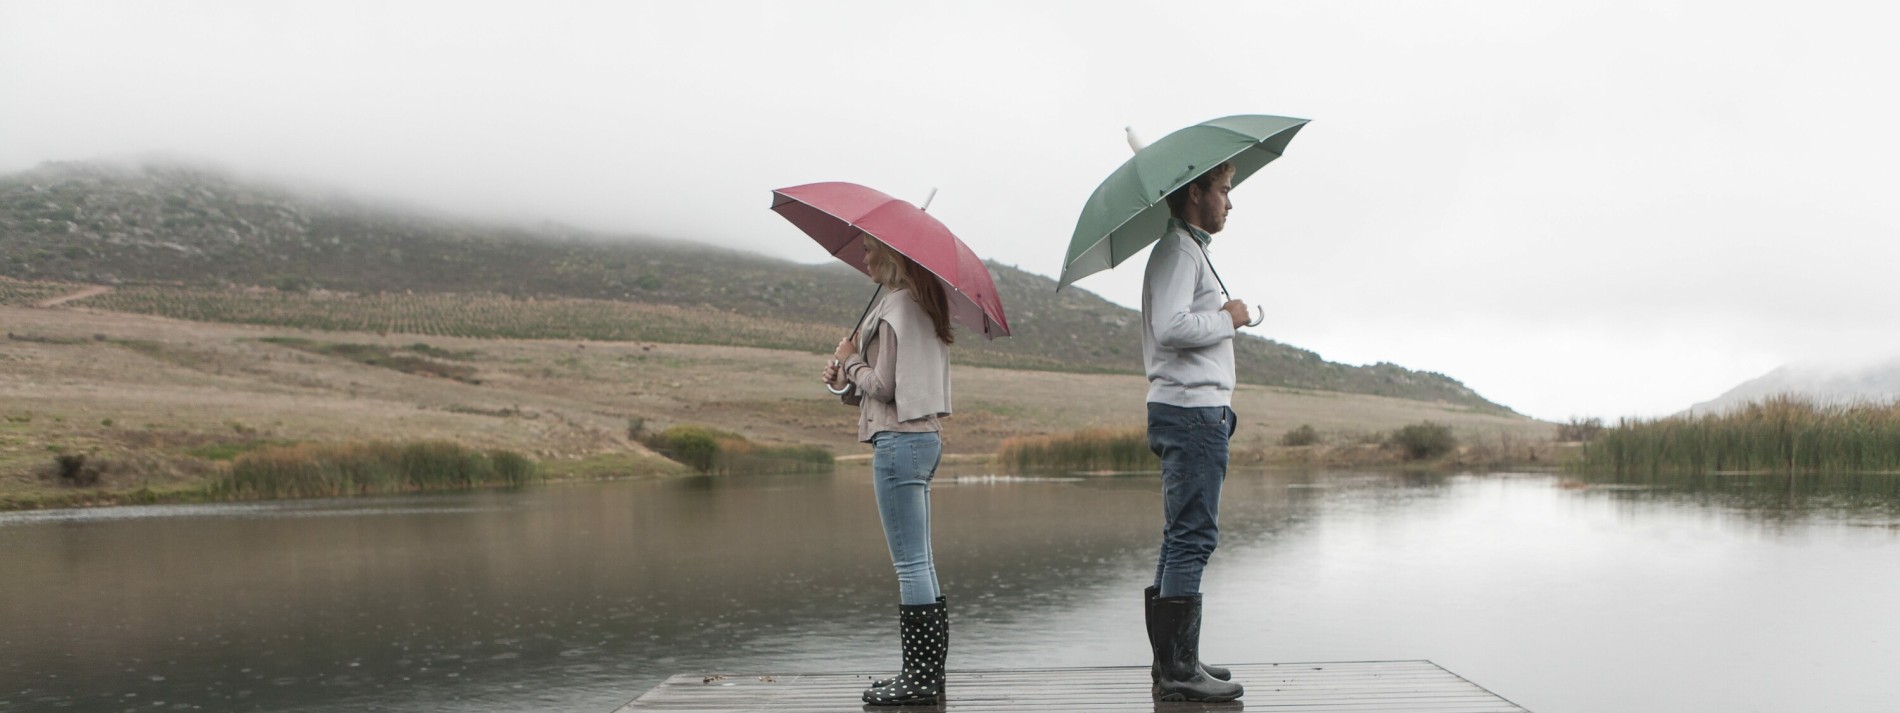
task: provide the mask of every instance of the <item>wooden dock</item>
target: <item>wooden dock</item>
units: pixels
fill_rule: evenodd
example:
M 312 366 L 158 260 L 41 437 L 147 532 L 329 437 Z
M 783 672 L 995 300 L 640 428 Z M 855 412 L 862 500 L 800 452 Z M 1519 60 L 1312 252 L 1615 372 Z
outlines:
M 678 674 L 621 708 L 617 713 L 684 711 L 703 713 L 917 710 L 956 712 L 1016 711 L 1167 712 L 1256 710 L 1280 713 L 1527 713 L 1524 709 L 1430 661 L 1394 661 L 1256 664 L 1230 666 L 1234 679 L 1246 688 L 1243 699 L 1225 704 L 1159 703 L 1152 700 L 1147 666 L 1053 669 L 951 670 L 947 679 L 948 705 L 922 708 L 871 708 L 860 703 L 859 694 L 878 674 L 856 673 L 786 674 Z

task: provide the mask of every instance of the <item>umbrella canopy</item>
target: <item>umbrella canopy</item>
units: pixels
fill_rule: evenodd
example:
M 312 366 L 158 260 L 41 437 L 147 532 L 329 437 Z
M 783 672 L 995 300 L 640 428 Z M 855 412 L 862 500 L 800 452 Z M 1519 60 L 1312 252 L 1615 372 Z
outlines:
M 1287 145 L 1308 120 L 1266 115 L 1241 115 L 1216 119 L 1176 131 L 1142 149 L 1110 175 L 1091 195 L 1079 218 L 1066 256 L 1057 289 L 1120 263 L 1162 237 L 1169 215 L 1165 197 L 1221 163 L 1230 161 L 1235 165 L 1234 186 L 1283 154 Z
M 1010 335 L 1009 327 L 992 276 L 979 257 L 939 221 L 914 205 L 864 186 L 842 182 L 824 182 L 773 190 L 773 209 L 803 231 L 834 256 L 868 275 L 863 238 L 868 234 L 924 268 L 942 283 L 949 301 L 951 317 L 957 323 L 988 338 Z

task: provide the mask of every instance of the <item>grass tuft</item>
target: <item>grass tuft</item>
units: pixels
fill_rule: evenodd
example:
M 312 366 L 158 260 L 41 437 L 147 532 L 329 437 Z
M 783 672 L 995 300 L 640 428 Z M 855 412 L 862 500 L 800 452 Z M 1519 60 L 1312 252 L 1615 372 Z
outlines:
M 717 474 L 742 474 L 828 472 L 834 468 L 834 458 L 828 450 L 815 446 L 767 446 L 753 442 L 741 435 L 699 425 L 684 424 L 672 426 L 658 433 L 643 433 L 641 441 L 654 450 L 702 473 Z M 644 431 L 643 421 L 640 429 L 630 429 L 630 433 Z
M 1279 442 L 1281 446 L 1290 447 L 1299 447 L 1320 444 L 1320 437 L 1317 431 L 1311 425 L 1303 424 L 1295 428 L 1290 429 L 1282 435 Z
M 535 462 L 510 451 L 479 452 L 451 442 L 432 441 L 407 444 L 380 442 L 345 444 L 302 444 L 264 447 L 235 457 L 228 475 L 209 486 L 213 494 L 236 499 L 310 497 L 467 488 L 491 485 L 523 486 L 539 479 Z
M 1140 427 L 1130 428 L 1098 428 L 1069 433 L 1010 438 L 1001 442 L 996 458 L 997 464 L 1026 471 L 1047 470 L 1110 471 L 1154 471 L 1160 468 L 1160 461 L 1149 448 L 1146 430 Z

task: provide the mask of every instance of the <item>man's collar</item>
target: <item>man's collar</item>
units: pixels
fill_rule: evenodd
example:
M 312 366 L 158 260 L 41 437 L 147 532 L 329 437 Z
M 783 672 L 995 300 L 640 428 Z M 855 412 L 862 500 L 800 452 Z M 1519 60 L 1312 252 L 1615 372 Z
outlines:
M 1183 229 L 1193 238 L 1204 247 L 1210 245 L 1213 235 L 1181 219 L 1172 217 L 1169 220 L 1169 229 Z

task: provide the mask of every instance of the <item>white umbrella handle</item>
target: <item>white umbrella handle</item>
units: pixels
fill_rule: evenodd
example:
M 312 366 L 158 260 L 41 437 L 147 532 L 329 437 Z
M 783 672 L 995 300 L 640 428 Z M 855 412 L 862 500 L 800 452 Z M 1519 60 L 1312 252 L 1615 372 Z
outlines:
M 883 287 L 879 285 L 876 289 L 855 323 L 852 331 L 847 339 L 855 338 L 861 329 L 863 321 L 877 301 Z M 834 388 L 828 382 L 824 387 L 834 395 L 842 395 L 849 392 L 854 386 L 848 382 L 843 389 Z M 831 362 L 831 365 L 842 369 L 842 362 L 834 358 Z
M 847 381 L 845 387 L 841 389 L 833 387 L 830 383 L 825 383 L 825 387 L 831 394 L 841 396 L 848 393 L 853 389 L 854 385 Z M 832 366 L 842 368 L 842 363 L 835 359 L 831 363 Z

